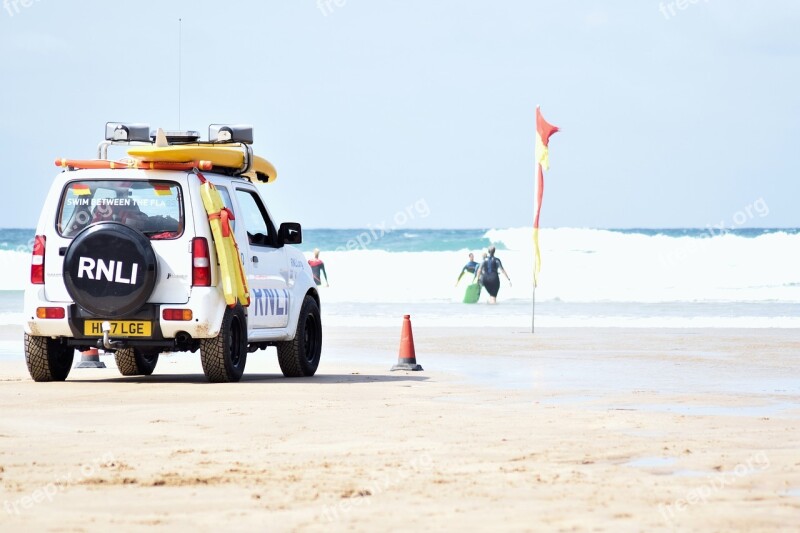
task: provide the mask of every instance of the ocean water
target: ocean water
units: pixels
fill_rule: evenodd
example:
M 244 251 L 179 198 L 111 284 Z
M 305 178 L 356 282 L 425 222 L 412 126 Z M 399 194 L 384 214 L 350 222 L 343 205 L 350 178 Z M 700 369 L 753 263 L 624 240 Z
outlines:
M 715 327 L 800 327 L 800 270 L 790 259 L 800 244 L 800 229 L 743 229 L 715 232 L 705 229 L 618 229 L 544 228 L 540 233 L 542 268 L 535 296 L 536 326 Z M 530 327 L 533 309 L 532 267 L 533 263 L 531 228 L 432 230 L 356 229 L 305 229 L 302 249 L 309 258 L 314 247 L 320 248 L 331 286 L 320 288 L 325 326 L 366 325 L 399 326 L 403 314 L 412 314 L 415 326 Z M 21 323 L 22 288 L 28 276 L 34 229 L 0 229 L 0 324 Z M 460 303 L 467 282 L 454 286 L 469 251 L 478 259 L 490 244 L 497 246 L 497 253 L 512 280 L 511 286 L 503 277 L 497 306 L 485 305 L 485 294 L 475 306 Z

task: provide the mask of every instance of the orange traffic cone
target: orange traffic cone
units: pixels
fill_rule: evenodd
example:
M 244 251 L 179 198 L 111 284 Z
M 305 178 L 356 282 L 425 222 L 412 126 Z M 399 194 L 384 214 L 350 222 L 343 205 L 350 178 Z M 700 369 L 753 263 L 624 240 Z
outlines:
M 101 362 L 99 358 L 99 351 L 96 347 L 92 347 L 87 350 L 81 352 L 81 358 L 80 362 L 76 364 L 74 368 L 106 368 L 105 363 Z
M 391 368 L 392 371 L 399 370 L 421 371 L 423 369 L 416 361 L 413 337 L 410 319 L 410 315 L 404 315 L 398 361 L 398 363 Z

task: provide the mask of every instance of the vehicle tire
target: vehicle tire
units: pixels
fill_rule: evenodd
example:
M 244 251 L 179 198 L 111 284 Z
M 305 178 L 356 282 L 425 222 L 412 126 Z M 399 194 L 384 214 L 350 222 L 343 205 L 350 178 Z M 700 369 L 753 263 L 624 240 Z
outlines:
M 90 225 L 77 234 L 65 252 L 62 273 L 66 289 L 73 301 L 97 317 L 110 318 L 123 317 L 135 312 L 143 306 L 152 294 L 158 278 L 158 261 L 149 239 L 138 230 L 117 222 L 102 222 Z
M 32 378 L 35 382 L 63 381 L 67 378 L 72 366 L 75 350 L 57 340 L 46 337 L 33 336 L 24 334 L 24 347 L 27 367 Z
M 318 367 L 320 360 L 322 341 L 322 331 L 319 306 L 311 296 L 306 295 L 302 305 L 294 338 L 290 341 L 276 343 L 277 347 L 279 365 L 285 377 L 309 377 L 314 375 Z
M 118 349 L 114 354 L 115 360 L 120 373 L 124 376 L 130 376 L 143 375 L 148 376 L 152 374 L 157 364 L 159 357 L 159 353 L 151 351 L 144 351 L 134 348 Z
M 232 308 L 226 308 L 219 335 L 214 338 L 201 340 L 200 347 L 201 361 L 204 373 L 210 382 L 238 382 L 242 377 L 246 363 L 247 355 L 247 330 L 246 321 L 243 309 L 239 304 Z

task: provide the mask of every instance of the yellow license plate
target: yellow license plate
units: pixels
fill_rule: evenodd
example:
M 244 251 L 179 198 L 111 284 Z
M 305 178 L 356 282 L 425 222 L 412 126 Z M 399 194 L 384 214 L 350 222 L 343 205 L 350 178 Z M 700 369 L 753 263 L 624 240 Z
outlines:
M 112 337 L 148 337 L 152 335 L 152 323 L 147 321 L 109 321 L 111 328 L 109 334 Z M 94 336 L 103 337 L 102 323 L 106 321 L 98 320 L 86 320 L 84 324 L 84 334 L 87 336 Z

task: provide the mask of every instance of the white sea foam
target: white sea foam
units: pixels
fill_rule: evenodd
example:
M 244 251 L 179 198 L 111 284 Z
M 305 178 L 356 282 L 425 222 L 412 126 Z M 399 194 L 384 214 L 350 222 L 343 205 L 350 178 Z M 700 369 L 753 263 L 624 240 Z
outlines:
M 17 326 L 18 325 L 20 326 L 24 324 L 24 317 L 23 313 L 15 313 L 7 312 L 5 313 L 0 313 L 0 326 L 11 325 Z
M 455 307 L 448 313 L 435 314 L 422 312 L 417 313 L 398 303 L 395 312 L 375 315 L 368 312 L 368 304 L 363 304 L 363 312 L 342 312 L 333 306 L 323 307 L 323 323 L 326 328 L 349 327 L 384 327 L 399 328 L 403 314 L 410 314 L 415 328 L 465 327 L 470 328 L 513 328 L 526 331 L 530 330 L 532 323 L 530 305 L 524 311 L 507 313 L 508 309 L 503 303 L 498 306 L 499 312 L 495 314 L 467 313 L 462 312 L 464 305 Z M 694 316 L 690 315 L 679 317 L 647 316 L 605 316 L 580 314 L 570 315 L 551 315 L 546 312 L 537 312 L 535 320 L 535 328 L 551 328 L 555 327 L 574 328 L 678 328 L 682 329 L 705 328 L 757 329 L 772 328 L 800 328 L 800 317 L 782 316 L 778 317 L 748 316 L 729 317 L 725 316 Z M 494 307 L 479 304 L 480 308 Z
M 31 256 L 30 252 L 0 250 L 0 290 L 23 290 L 29 278 L 30 272 Z
M 778 232 L 749 238 L 730 234 L 700 237 L 632 234 L 613 231 L 563 228 L 541 230 L 542 269 L 536 294 L 538 326 L 712 327 L 800 327 L 794 305 L 800 302 L 800 274 L 786 252 L 800 246 L 800 235 Z M 443 327 L 448 326 L 484 327 L 489 326 L 529 327 L 532 284 L 532 234 L 530 228 L 489 230 L 485 237 L 498 246 L 497 256 L 501 259 L 513 281 L 512 287 L 502 278 L 498 306 L 460 305 L 467 281 L 455 287 L 456 279 L 470 251 L 479 259 L 483 250 L 393 252 L 373 248 L 350 251 L 322 251 L 331 286 L 321 288 L 322 306 L 326 327 L 347 326 L 396 326 L 402 314 L 411 313 L 417 326 Z M 0 290 L 20 291 L 28 281 L 31 252 L 0 251 Z M 22 324 L 20 293 L 0 308 L 0 324 Z
M 542 268 L 536 293 L 537 301 L 590 302 L 800 302 L 800 273 L 787 252 L 800 246 L 800 234 L 772 233 L 752 238 L 728 234 L 712 237 L 690 237 L 652 236 L 591 229 L 545 229 L 540 232 Z M 332 287 L 323 289 L 324 301 L 365 303 L 388 302 L 456 302 L 461 300 L 466 281 L 457 288 L 453 286 L 469 251 L 479 258 L 483 250 L 470 250 L 434 252 L 390 252 L 378 249 L 322 252 Z M 512 287 L 501 277 L 500 300 L 530 300 L 532 288 L 533 249 L 531 228 L 489 230 L 485 236 L 499 246 L 497 252 L 513 282 Z M 0 251 L 0 290 L 21 290 L 27 282 L 30 266 L 30 252 Z
M 785 252 L 800 246 L 800 235 L 776 233 L 750 238 L 729 234 L 712 237 L 673 237 L 661 235 L 652 236 L 597 230 L 564 228 L 540 230 L 542 265 L 536 296 L 539 301 L 590 302 L 683 302 L 706 301 L 729 302 L 800 302 L 800 274 Z M 325 298 L 337 302 L 412 302 L 460 300 L 464 288 L 454 289 L 453 284 L 466 259 L 467 250 L 455 252 L 411 252 L 393 253 L 377 250 L 344 251 L 323 254 L 332 287 L 325 292 Z M 531 228 L 490 230 L 486 236 L 500 248 L 497 252 L 513 282 L 510 287 L 501 275 L 500 299 L 530 299 L 532 288 L 533 249 Z M 471 250 L 480 258 L 481 250 Z

